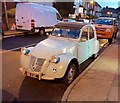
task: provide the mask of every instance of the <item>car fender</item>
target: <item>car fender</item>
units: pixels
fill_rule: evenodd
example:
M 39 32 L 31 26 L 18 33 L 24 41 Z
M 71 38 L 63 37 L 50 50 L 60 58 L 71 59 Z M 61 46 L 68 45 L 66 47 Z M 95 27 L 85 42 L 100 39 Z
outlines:
M 70 54 L 68 54 L 64 53 L 66 54 L 59 55 L 60 59 L 60 62 L 58 63 L 50 63 L 46 70 L 45 75 L 48 75 L 55 78 L 62 78 L 65 74 L 67 70 L 69 64 L 72 59 L 76 58 L 76 57 Z M 56 69 L 56 72 L 53 72 L 53 69 Z

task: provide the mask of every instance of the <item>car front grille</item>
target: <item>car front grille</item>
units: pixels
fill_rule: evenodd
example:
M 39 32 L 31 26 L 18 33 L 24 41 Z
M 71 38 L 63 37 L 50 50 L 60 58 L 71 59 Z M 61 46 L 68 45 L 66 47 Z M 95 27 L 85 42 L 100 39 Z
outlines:
M 45 61 L 45 59 L 41 58 L 36 58 L 35 56 L 31 55 L 30 61 L 30 65 L 29 65 L 31 70 L 38 72 L 41 70 L 42 66 Z
M 103 28 L 96 28 L 96 31 L 105 31 L 107 29 Z

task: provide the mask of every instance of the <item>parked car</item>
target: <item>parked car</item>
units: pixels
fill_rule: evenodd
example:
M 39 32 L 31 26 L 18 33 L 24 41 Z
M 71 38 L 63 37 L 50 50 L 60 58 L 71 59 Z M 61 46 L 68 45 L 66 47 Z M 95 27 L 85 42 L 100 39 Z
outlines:
M 83 23 L 88 23 L 91 22 L 87 19 L 79 19 L 75 21 Z
M 76 20 L 72 19 L 63 19 L 64 22 L 76 22 Z
M 62 18 L 58 11 L 55 8 L 48 6 L 40 4 L 30 3 L 18 3 L 16 7 L 16 12 L 15 16 L 16 20 L 16 28 L 19 30 L 30 32 L 38 32 L 42 35 L 45 34 L 45 30 L 47 30 L 53 28 L 54 24 L 55 25 L 62 20 Z
M 97 35 L 98 38 L 107 39 L 108 39 L 109 44 L 111 44 L 114 37 L 115 39 L 118 31 L 118 23 L 117 19 L 108 17 L 101 17 L 96 20 L 94 25 L 96 29 Z
M 78 23 L 72 22 L 61 22 L 56 25 L 51 34 L 48 38 L 44 40 L 39 43 L 34 47 L 22 48 L 21 51 L 21 64 L 20 71 L 28 76 L 39 79 L 39 80 L 44 79 L 49 80 L 53 80 L 58 78 L 62 78 L 63 83 L 67 85 L 71 83 L 79 72 L 80 71 L 81 71 L 79 64 L 83 63 L 86 60 L 90 57 L 93 56 L 95 59 L 99 51 L 99 42 L 98 42 L 94 26 L 90 24 Z

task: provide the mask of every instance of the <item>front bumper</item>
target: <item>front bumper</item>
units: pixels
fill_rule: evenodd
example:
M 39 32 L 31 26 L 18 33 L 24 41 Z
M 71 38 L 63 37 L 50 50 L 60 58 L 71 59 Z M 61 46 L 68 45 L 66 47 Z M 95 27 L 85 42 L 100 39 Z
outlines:
M 46 80 L 54 80 L 55 78 L 48 75 L 46 75 L 40 72 L 30 71 L 27 70 L 22 67 L 19 68 L 19 69 L 22 73 L 23 74 L 30 77 L 35 78 L 39 80 L 43 79 Z

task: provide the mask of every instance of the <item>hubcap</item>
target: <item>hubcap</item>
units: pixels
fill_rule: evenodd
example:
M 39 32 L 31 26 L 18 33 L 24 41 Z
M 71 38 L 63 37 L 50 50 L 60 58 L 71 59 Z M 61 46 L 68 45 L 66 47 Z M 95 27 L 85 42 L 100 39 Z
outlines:
M 68 83 L 71 83 L 74 77 L 75 71 L 75 70 L 74 66 L 72 66 L 69 71 L 68 76 Z
M 43 33 L 43 30 L 40 30 L 40 34 L 43 35 L 44 31 Z

